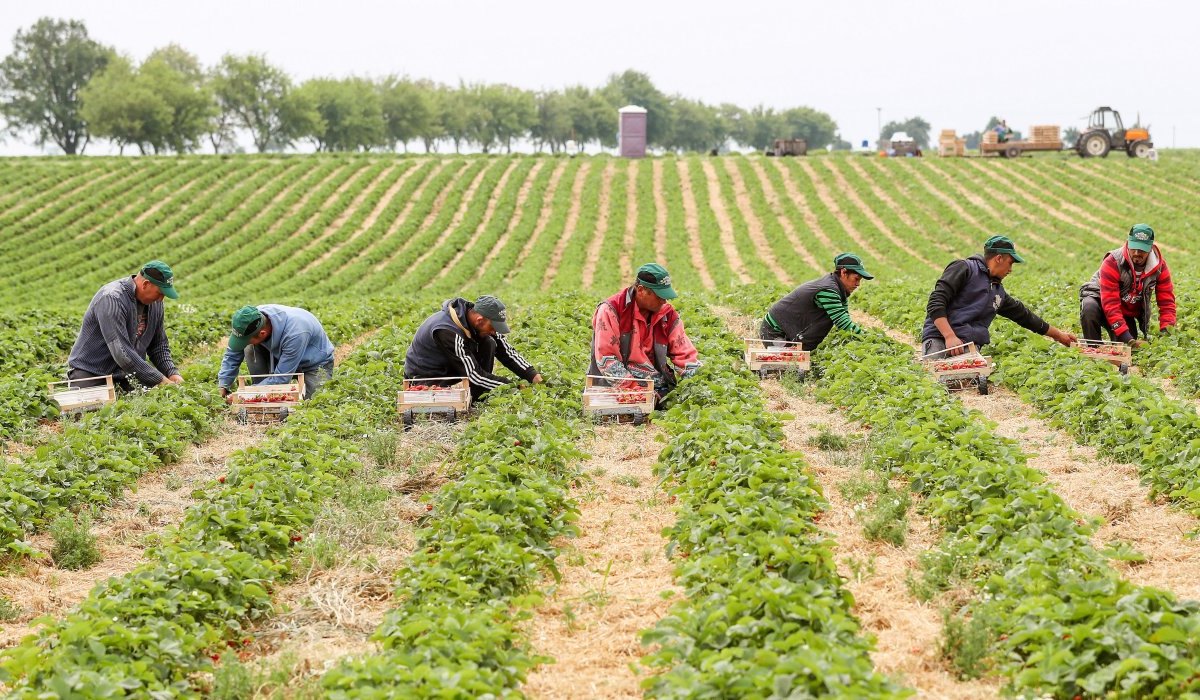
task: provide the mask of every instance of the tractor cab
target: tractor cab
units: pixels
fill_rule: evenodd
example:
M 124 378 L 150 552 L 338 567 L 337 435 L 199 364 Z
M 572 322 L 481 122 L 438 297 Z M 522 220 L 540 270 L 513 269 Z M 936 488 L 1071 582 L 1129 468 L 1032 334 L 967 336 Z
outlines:
M 1106 157 L 1110 150 L 1123 150 L 1131 157 L 1146 157 L 1153 146 L 1147 129 L 1137 127 L 1130 129 L 1125 128 L 1119 112 L 1107 106 L 1102 106 L 1094 110 L 1090 116 L 1085 130 L 1079 137 L 1076 143 L 1077 151 L 1084 157 Z

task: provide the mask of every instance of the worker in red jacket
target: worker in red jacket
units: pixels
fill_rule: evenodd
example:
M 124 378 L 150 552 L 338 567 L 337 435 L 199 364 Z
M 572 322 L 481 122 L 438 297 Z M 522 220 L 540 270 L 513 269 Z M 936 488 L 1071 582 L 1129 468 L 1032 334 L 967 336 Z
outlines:
M 1112 339 L 1138 346 L 1144 345 L 1151 318 L 1150 301 L 1153 296 L 1158 306 L 1160 332 L 1176 324 L 1176 305 L 1170 272 L 1157 246 L 1153 229 L 1148 224 L 1136 224 L 1131 228 L 1125 245 L 1106 254 L 1099 269 L 1080 290 L 1081 304 L 1080 316 L 1084 339 L 1101 340 L 1101 328 L 1106 329 Z
M 634 284 L 599 304 L 592 320 L 593 330 L 592 354 L 589 375 L 602 376 L 616 380 L 632 378 L 653 379 L 656 396 L 660 400 L 676 386 L 678 379 L 689 376 L 700 366 L 697 350 L 686 334 L 678 313 L 667 300 L 677 297 L 667 270 L 655 263 L 649 263 L 639 268 Z

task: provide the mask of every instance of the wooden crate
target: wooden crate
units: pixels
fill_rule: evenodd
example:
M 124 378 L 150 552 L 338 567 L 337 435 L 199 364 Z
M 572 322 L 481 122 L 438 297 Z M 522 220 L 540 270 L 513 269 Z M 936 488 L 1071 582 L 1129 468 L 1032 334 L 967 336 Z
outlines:
M 291 409 L 299 405 L 305 394 L 304 373 L 285 374 L 241 375 L 237 376 L 237 388 L 233 394 L 233 400 L 230 405 L 240 423 L 254 422 L 259 423 L 286 419 Z M 267 384 L 255 383 L 270 378 L 282 377 L 287 379 L 285 383 Z
M 1132 347 L 1125 343 L 1100 340 L 1090 340 L 1082 339 L 1071 345 L 1086 357 L 1108 362 L 1116 366 L 1125 373 L 1132 364 Z
M 628 414 L 649 414 L 654 410 L 656 399 L 652 379 L 616 379 L 594 375 L 587 375 L 582 400 L 584 416 L 598 416 Z
M 973 343 L 968 343 L 958 346 L 966 349 L 964 353 L 957 355 L 950 355 L 949 351 L 956 348 L 948 348 L 944 351 L 920 356 L 920 360 L 931 373 L 940 381 L 947 382 L 952 380 L 984 378 L 988 377 L 994 369 L 994 364 L 990 357 L 982 356 Z M 965 363 L 970 363 L 975 366 L 963 367 L 953 367 Z
M 470 408 L 471 396 L 469 381 L 466 377 L 442 377 L 438 378 L 404 379 L 402 389 L 397 393 L 397 410 L 402 414 L 408 411 L 416 413 L 430 413 L 443 412 L 457 414 L 465 413 Z
M 59 406 L 62 414 L 74 414 L 98 409 L 116 401 L 115 387 L 111 374 L 106 376 L 77 380 L 69 380 L 48 383 L 48 390 L 51 397 Z
M 744 360 L 751 371 L 761 373 L 773 371 L 787 372 L 785 371 L 807 372 L 811 366 L 810 352 L 803 350 L 801 343 L 786 341 L 767 341 L 757 338 L 744 338 Z
M 1060 126 L 1056 125 L 1040 125 L 1030 127 L 1030 140 L 1036 143 L 1050 143 L 1061 142 Z

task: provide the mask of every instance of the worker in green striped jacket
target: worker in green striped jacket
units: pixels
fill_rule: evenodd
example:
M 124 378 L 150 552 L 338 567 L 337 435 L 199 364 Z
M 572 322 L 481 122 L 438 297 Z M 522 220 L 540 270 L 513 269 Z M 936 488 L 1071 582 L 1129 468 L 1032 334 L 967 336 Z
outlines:
M 834 326 L 856 333 L 861 332 L 861 328 L 850 317 L 847 304 L 849 296 L 856 290 L 863 279 L 875 279 L 866 270 L 860 257 L 852 253 L 841 253 L 834 258 L 835 270 L 829 274 L 801 285 L 770 307 L 762 323 L 760 334 L 761 340 L 801 342 L 803 350 L 814 351 Z

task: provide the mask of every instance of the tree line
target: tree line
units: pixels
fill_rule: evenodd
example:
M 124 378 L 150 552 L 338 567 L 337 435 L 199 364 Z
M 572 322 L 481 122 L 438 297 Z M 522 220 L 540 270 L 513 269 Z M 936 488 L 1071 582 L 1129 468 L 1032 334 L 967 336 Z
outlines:
M 558 153 L 589 146 L 616 147 L 617 108 L 632 103 L 648 109 L 647 138 L 649 146 L 678 152 L 719 149 L 730 143 L 761 150 L 777 138 L 805 138 L 811 148 L 850 146 L 837 136 L 837 125 L 828 114 L 805 106 L 779 110 L 762 106 L 747 109 L 731 104 L 713 105 L 660 91 L 646 74 L 631 70 L 612 75 L 602 87 L 573 86 L 560 90 L 531 91 L 503 84 L 464 83 L 454 86 L 400 76 L 377 78 L 315 78 L 298 83 L 262 55 L 225 55 L 216 66 L 206 67 L 192 54 L 175 44 L 156 50 L 140 63 L 92 39 L 81 21 L 44 18 L 15 35 L 12 52 L 0 62 L 0 114 L 10 135 L 31 134 L 39 147 L 51 142 L 68 155 L 81 154 L 95 138 L 143 153 L 187 153 L 209 148 L 218 153 L 238 150 L 237 134 L 246 134 L 258 152 L 284 151 L 306 142 L 321 151 L 424 150 L 475 148 L 484 152 L 510 151 L 516 142 L 527 141 L 538 149 Z

